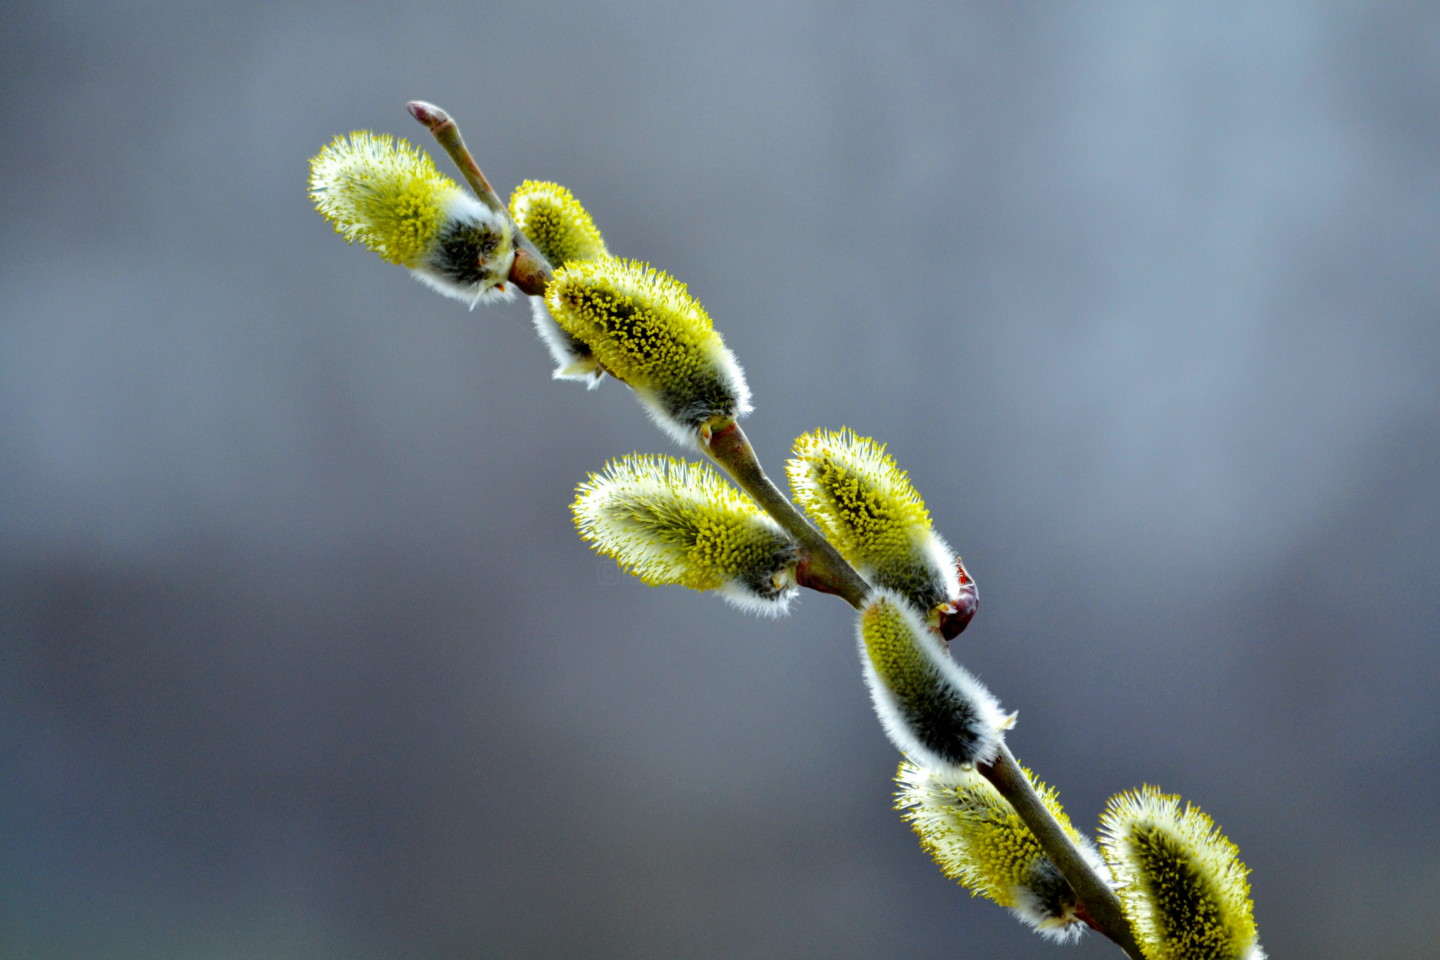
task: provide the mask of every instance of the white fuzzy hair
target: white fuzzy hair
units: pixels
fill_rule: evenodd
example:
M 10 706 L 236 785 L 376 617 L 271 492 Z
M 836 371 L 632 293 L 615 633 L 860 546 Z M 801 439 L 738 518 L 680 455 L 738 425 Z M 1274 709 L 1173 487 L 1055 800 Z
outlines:
M 866 609 L 881 601 L 887 602 L 901 613 L 918 648 L 936 672 L 939 683 L 968 705 L 973 715 L 962 731 L 967 740 L 957 744 L 965 755 L 960 762 L 940 756 L 917 735 L 906 718 L 903 705 L 878 674 L 867 651 L 863 631 L 863 613 L 857 624 L 857 636 L 865 681 L 882 726 L 893 743 L 918 764 L 942 774 L 962 772 L 977 763 L 993 760 L 997 754 L 1004 730 L 1013 723 L 1013 715 L 1006 715 L 995 697 L 978 679 L 952 659 L 939 636 L 930 632 L 908 600 L 893 591 L 877 589 L 870 596 Z

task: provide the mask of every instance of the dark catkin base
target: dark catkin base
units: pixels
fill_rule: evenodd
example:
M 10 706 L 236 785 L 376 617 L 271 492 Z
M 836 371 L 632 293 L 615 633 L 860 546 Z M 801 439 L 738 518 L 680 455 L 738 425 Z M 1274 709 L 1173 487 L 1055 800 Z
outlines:
M 493 225 L 467 220 L 451 220 L 444 226 L 439 240 L 428 259 L 429 265 L 435 272 L 461 287 L 475 287 L 491 279 L 487 265 L 494 257 L 504 239 L 503 233 Z

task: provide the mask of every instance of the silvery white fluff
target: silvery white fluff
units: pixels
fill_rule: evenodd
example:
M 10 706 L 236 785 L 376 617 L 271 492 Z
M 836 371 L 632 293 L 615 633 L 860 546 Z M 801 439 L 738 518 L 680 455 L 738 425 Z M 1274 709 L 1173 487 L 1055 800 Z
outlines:
M 604 376 L 588 347 L 561 328 L 551 315 L 543 296 L 530 297 L 533 326 L 547 348 L 556 366 L 552 378 L 560 380 L 572 380 L 585 383 L 588 389 L 595 389 Z
M 998 753 L 1003 731 L 1014 723 L 1014 714 L 1007 715 L 991 692 L 981 682 L 951 658 L 942 640 L 925 626 L 911 604 L 894 591 L 875 589 L 858 619 L 857 636 L 866 683 L 881 724 L 892 742 L 916 763 L 941 773 L 958 773 L 976 763 L 992 761 Z M 903 695 L 897 693 L 878 672 L 867 649 L 864 627 L 866 613 L 883 603 L 892 607 L 927 667 L 923 689 Z

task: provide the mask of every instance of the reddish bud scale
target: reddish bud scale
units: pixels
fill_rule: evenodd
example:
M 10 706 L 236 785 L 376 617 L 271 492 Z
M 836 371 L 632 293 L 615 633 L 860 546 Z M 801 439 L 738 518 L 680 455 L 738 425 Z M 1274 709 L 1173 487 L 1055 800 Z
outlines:
M 946 641 L 952 640 L 965 630 L 978 609 L 978 591 L 975 583 L 968 573 L 962 561 L 957 556 L 956 564 L 959 586 L 957 595 L 939 608 L 939 631 Z

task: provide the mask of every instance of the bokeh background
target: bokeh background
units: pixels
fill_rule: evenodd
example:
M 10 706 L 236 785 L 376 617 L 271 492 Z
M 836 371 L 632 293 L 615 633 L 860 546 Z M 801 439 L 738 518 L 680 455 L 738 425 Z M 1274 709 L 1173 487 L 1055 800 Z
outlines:
M 1261 937 L 1273 957 L 1411 959 L 1440 951 L 1440 587 L 1440 8 L 1432 3 L 726 3 L 18 3 L 7 6 L 0 38 L 0 629 L 0 955 L 28 960 L 1029 957 L 1062 954 L 942 877 L 889 807 L 894 760 L 860 684 L 848 607 L 810 594 L 786 620 L 750 619 L 710 596 L 640 587 L 580 543 L 566 511 L 576 482 L 630 450 L 677 453 L 619 385 L 555 384 L 522 302 L 468 312 L 335 236 L 305 201 L 306 160 L 334 136 L 360 127 L 428 141 L 403 104 L 422 97 L 448 108 L 501 192 L 529 176 L 564 182 L 588 205 L 615 252 L 655 262 L 691 285 L 747 369 L 758 405 L 746 428 L 774 473 L 799 432 L 844 425 L 887 442 L 980 582 L 982 610 L 956 651 L 1021 718 L 1010 742 L 1089 830 L 1109 794 L 1147 782 L 1184 795 L 1216 818 L 1251 868 Z M 1069 956 L 1119 956 L 1092 936 Z

